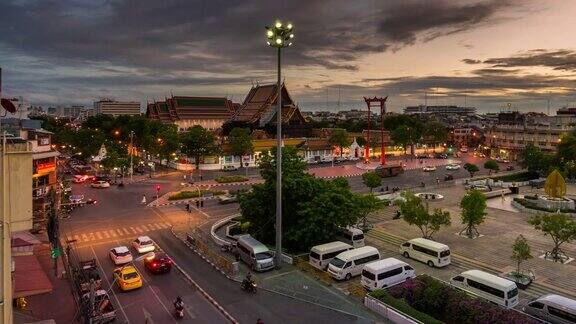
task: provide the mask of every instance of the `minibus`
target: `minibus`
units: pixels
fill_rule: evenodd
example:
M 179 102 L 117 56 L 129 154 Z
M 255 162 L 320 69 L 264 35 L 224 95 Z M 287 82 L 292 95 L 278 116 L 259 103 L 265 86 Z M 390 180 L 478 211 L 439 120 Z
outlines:
M 570 323 L 572 324 L 576 323 L 576 300 L 570 299 L 559 295 L 547 294 L 531 302 L 524 306 L 523 311 L 544 321 L 555 324 L 566 324 Z
M 399 252 L 405 257 L 417 260 L 427 264 L 431 267 L 441 267 L 446 266 L 451 263 L 450 256 L 450 250 L 448 246 L 434 241 L 422 238 L 416 238 L 403 243 L 400 247 Z
M 339 240 L 346 243 L 351 245 L 355 248 L 363 247 L 365 244 L 364 239 L 364 235 L 363 231 L 357 228 L 351 227 L 345 227 L 340 234 Z
M 353 247 L 345 242 L 336 241 L 312 247 L 309 254 L 309 263 L 313 266 L 319 269 L 325 271 L 329 263 L 334 257 L 343 252 L 353 249 Z
M 328 266 L 328 271 L 335 280 L 340 280 L 344 279 L 348 280 L 353 276 L 360 275 L 364 265 L 370 262 L 375 261 L 380 259 L 380 253 L 375 247 L 367 246 L 358 248 L 340 253 L 335 258 L 331 260 Z
M 405 281 L 406 279 L 415 277 L 415 270 L 407 263 L 394 258 L 388 258 L 369 263 L 364 266 L 361 277 L 361 283 L 363 287 L 370 291 L 389 287 Z
M 252 270 L 257 271 L 265 271 L 271 269 L 275 267 L 274 258 L 275 254 L 266 247 L 266 246 L 255 239 L 250 235 L 243 235 L 238 238 L 237 245 L 237 249 L 240 257 L 242 261 L 249 265 Z
M 459 275 L 452 278 L 450 282 L 455 286 L 497 304 L 510 308 L 516 306 L 518 303 L 518 289 L 516 285 L 513 281 L 499 277 L 489 273 L 478 270 L 469 270 L 463 272 Z

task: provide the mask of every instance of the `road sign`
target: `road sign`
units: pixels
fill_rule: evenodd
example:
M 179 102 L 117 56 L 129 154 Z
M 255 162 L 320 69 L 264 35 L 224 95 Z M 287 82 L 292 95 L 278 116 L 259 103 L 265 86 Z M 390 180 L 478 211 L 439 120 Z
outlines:
M 51 251 L 51 258 L 54 259 L 58 258 L 61 254 L 61 252 L 59 248 L 53 248 Z

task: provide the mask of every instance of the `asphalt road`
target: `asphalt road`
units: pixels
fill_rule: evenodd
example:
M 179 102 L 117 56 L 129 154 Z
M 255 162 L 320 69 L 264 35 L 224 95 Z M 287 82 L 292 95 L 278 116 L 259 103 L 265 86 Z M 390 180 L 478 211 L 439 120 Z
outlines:
M 228 280 L 172 235 L 170 231 L 171 218 L 159 209 L 145 207 L 141 202 L 143 194 L 148 197 L 147 201 L 156 194 L 155 185 L 161 185 L 161 193 L 179 187 L 182 179 L 178 176 L 172 176 L 126 185 L 122 188 L 115 186 L 105 189 L 95 189 L 83 184 L 72 184 L 73 194 L 82 194 L 86 197 L 98 200 L 97 205 L 87 205 L 72 212 L 69 218 L 61 221 L 61 232 L 64 239 L 77 240 L 74 244 L 81 259 L 96 258 L 106 280 L 104 284 L 108 289 L 112 284 L 112 272 L 115 267 L 109 257 L 108 252 L 110 248 L 121 245 L 129 246 L 132 240 L 141 235 L 148 235 L 196 282 L 227 311 L 242 323 L 255 323 L 259 317 L 266 323 L 311 323 L 326 320 L 335 323 L 351 323 L 364 321 L 353 316 L 262 290 L 255 295 L 249 295 L 241 291 L 239 283 Z M 173 323 L 172 302 L 178 295 L 182 296 L 187 306 L 187 313 L 184 322 L 215 323 L 227 322 L 224 318 L 208 300 L 202 295 L 175 269 L 170 273 L 162 275 L 153 275 L 146 272 L 141 261 L 133 262 L 144 277 L 144 286 L 140 289 L 128 292 L 120 292 L 116 286 L 112 288 L 113 302 L 118 312 L 119 322 L 144 323 L 148 316 L 150 323 Z M 214 200 L 205 202 L 204 208 L 189 214 L 190 218 L 201 220 L 204 224 L 237 212 L 238 204 L 220 205 Z M 138 254 L 131 249 L 135 258 Z

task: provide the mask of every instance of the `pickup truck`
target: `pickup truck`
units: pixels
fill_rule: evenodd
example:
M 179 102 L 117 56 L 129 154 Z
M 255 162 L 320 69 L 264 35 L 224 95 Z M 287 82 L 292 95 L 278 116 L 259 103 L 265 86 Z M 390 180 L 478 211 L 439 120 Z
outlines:
M 80 261 L 80 267 L 78 277 L 81 279 L 78 281 L 79 285 L 79 289 L 82 293 L 86 293 L 90 291 L 90 285 L 93 280 L 94 289 L 98 290 L 102 288 L 102 280 L 99 272 L 97 268 L 95 258 L 87 261 Z
M 84 315 L 89 323 L 97 324 L 104 323 L 108 323 L 114 321 L 116 317 L 116 311 L 106 290 L 101 289 L 94 291 L 92 298 L 90 291 L 82 296 L 82 307 L 85 311 Z

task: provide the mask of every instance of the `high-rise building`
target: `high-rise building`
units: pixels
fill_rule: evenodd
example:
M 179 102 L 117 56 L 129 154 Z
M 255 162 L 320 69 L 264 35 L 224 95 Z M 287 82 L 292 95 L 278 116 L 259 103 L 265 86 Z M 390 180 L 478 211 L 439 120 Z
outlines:
M 105 114 L 114 116 L 127 115 L 133 115 L 131 116 L 141 115 L 140 108 L 140 102 L 123 102 L 107 99 L 94 102 L 94 114 Z
M 432 106 L 421 105 L 417 106 L 409 106 L 403 109 L 405 114 L 449 114 L 468 115 L 472 115 L 476 114 L 476 108 L 474 107 L 445 106 Z

